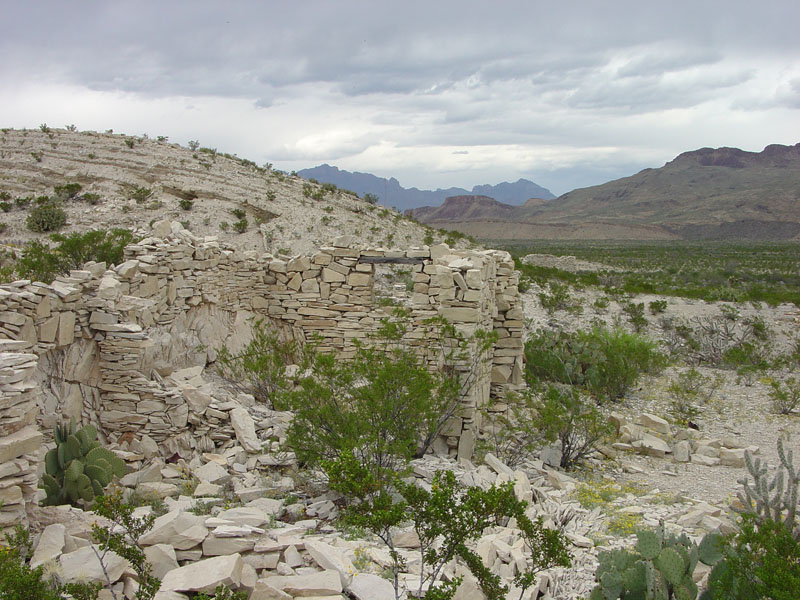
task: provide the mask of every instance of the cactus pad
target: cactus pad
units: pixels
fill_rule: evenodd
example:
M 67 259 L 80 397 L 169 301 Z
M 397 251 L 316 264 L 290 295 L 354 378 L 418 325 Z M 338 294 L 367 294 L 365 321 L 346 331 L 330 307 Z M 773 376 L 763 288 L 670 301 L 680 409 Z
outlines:
M 673 548 L 668 547 L 663 549 L 655 560 L 655 565 L 663 575 L 666 581 L 673 586 L 680 584 L 684 577 L 686 565 L 678 552 Z
M 661 550 L 661 543 L 655 532 L 645 530 L 637 532 L 638 541 L 636 545 L 636 550 L 646 559 L 651 560 L 658 556 Z

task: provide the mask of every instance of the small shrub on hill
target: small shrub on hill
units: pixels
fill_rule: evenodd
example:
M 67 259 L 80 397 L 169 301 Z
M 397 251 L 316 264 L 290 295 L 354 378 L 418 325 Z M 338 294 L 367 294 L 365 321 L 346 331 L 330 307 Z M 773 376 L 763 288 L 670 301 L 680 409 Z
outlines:
M 26 226 L 32 231 L 40 233 L 55 231 L 63 227 L 66 222 L 67 218 L 66 212 L 54 201 L 48 200 L 48 202 L 41 204 L 30 209 L 26 221 Z
M 780 414 L 788 414 L 794 411 L 800 404 L 800 382 L 791 377 L 785 380 L 785 382 L 775 381 L 770 382 L 771 388 L 769 391 L 769 395 L 772 405 L 773 411 Z

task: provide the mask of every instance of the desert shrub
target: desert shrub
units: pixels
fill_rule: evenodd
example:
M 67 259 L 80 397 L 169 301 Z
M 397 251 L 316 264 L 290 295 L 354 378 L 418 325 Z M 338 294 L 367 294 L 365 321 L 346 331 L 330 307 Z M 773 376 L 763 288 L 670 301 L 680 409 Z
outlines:
M 134 236 L 130 230 L 119 228 L 108 230 L 92 230 L 82 233 L 73 232 L 67 235 L 59 234 L 50 235 L 51 240 L 59 244 L 52 251 L 58 256 L 65 271 L 81 268 L 87 261 L 105 262 L 110 265 L 119 265 L 123 260 L 125 247 L 134 242 Z
M 99 194 L 95 193 L 85 193 L 80 196 L 80 199 L 92 205 L 96 205 L 100 203 L 101 199 Z
M 369 193 L 365 193 L 363 197 L 364 200 L 370 204 L 377 204 L 379 200 L 379 197 L 375 194 Z
M 519 280 L 518 287 L 519 294 L 523 294 L 530 290 L 532 284 L 531 283 L 530 279 L 522 275 Z
M 313 186 L 309 183 L 304 183 L 302 187 L 302 192 L 304 197 L 309 198 L 312 196 L 314 190 Z
M 316 353 L 312 360 L 312 373 L 301 380 L 299 389 L 284 396 L 296 413 L 288 434 L 288 442 L 302 462 L 325 468 L 349 456 L 357 457 L 376 482 L 403 468 L 410 458 L 423 455 L 458 407 L 460 396 L 474 384 L 476 368 L 495 337 L 478 331 L 472 340 L 464 339 L 452 326 L 439 319 L 427 322 L 428 337 L 439 340 L 439 348 L 429 341 L 428 354 L 437 355 L 442 368 L 431 371 L 415 350 L 401 343 L 409 327 L 409 314 L 401 309 L 395 309 L 391 318 L 385 318 L 368 344 L 359 344 L 352 359 L 343 361 L 331 354 Z M 466 348 L 469 343 L 475 343 L 472 368 L 462 380 L 454 365 L 467 360 Z
M 268 190 L 266 194 L 266 197 L 268 201 L 275 201 L 277 196 L 276 192 L 273 190 Z
M 648 303 L 648 308 L 650 313 L 654 316 L 665 312 L 667 308 L 667 300 L 655 300 Z
M 600 400 L 614 400 L 622 397 L 642 373 L 655 373 L 661 370 L 665 364 L 665 357 L 658 351 L 655 343 L 639 334 L 629 333 L 620 328 L 610 329 L 597 325 L 590 330 L 571 333 L 546 330 L 530 338 L 525 345 L 525 354 L 527 362 L 526 376 L 532 383 L 541 380 L 583 387 Z
M 759 600 L 766 597 L 775 600 L 795 600 L 800 589 L 800 540 L 795 538 L 784 524 L 770 520 L 760 522 L 752 515 L 744 515 L 739 533 L 728 538 L 724 551 L 726 556 L 709 578 L 709 590 L 706 597 L 710 600 Z
M 434 476 L 430 491 L 396 477 L 392 487 L 373 491 L 365 489 L 357 460 L 350 456 L 343 472 L 334 474 L 333 486 L 340 488 L 351 501 L 344 514 L 344 521 L 350 526 L 371 532 L 387 545 L 392 560 L 391 574 L 397 597 L 401 589 L 397 578 L 404 562 L 393 544 L 392 528 L 409 521 L 420 540 L 420 586 L 411 594 L 429 600 L 443 600 L 452 598 L 461 581 L 462 576 L 442 584 L 441 577 L 443 567 L 457 557 L 464 561 L 479 583 L 486 598 L 490 600 L 502 600 L 509 591 L 498 576 L 490 571 L 468 544 L 478 538 L 486 528 L 515 518 L 522 535 L 524 547 L 530 554 L 530 566 L 514 578 L 514 585 L 524 592 L 535 583 L 537 572 L 556 566 L 570 566 L 570 558 L 563 535 L 560 531 L 544 527 L 542 519 L 532 520 L 525 515 L 526 502 L 517 500 L 510 482 L 484 490 L 477 487 L 464 488 L 458 485 L 452 471 L 439 471 Z M 362 498 L 353 497 L 353 492 L 365 494 Z
M 476 454 L 481 455 L 491 452 L 509 466 L 515 469 L 544 446 L 557 441 L 561 444 L 562 452 L 560 467 L 569 469 L 575 466 L 591 454 L 602 439 L 612 433 L 613 428 L 591 400 L 574 387 L 550 384 L 546 385 L 533 385 L 523 393 L 508 395 L 506 399 L 507 411 L 500 413 L 483 409 L 483 435 L 476 448 Z
M 693 365 L 705 365 L 722 368 L 735 369 L 741 373 L 746 373 L 768 369 L 771 365 L 769 342 L 772 334 L 762 319 L 731 319 L 724 315 L 716 316 L 697 317 L 687 321 L 662 320 L 662 325 L 665 335 L 665 342 L 673 354 L 682 358 Z
M 21 526 L 17 526 L 15 533 L 6 536 L 7 547 L 0 547 L 0 597 L 4 600 L 62 600 L 69 598 L 76 600 L 96 600 L 103 588 L 111 590 L 111 583 L 106 576 L 106 583 L 94 582 L 61 583 L 57 577 L 46 578 L 43 565 L 32 569 L 29 564 L 32 548 L 29 532 Z M 151 567 L 139 543 L 140 537 L 151 528 L 155 517 L 138 518 L 133 516 L 133 506 L 122 503 L 119 494 L 98 499 L 94 512 L 112 522 L 111 526 L 92 525 L 92 537 L 97 546 L 95 555 L 105 571 L 107 552 L 114 552 L 128 561 L 135 574 L 138 583 L 137 600 L 152 600 L 160 586 L 160 581 L 151 574 Z M 109 596 L 117 598 L 112 591 Z
M 62 185 L 58 185 L 53 188 L 55 196 L 60 199 L 65 200 L 74 198 L 81 191 L 82 187 L 79 183 L 73 183 L 75 182 Z
M 244 209 L 239 208 L 235 208 L 230 210 L 231 213 L 236 219 L 241 220 L 246 218 L 246 213 Z
M 10 202 L 5 201 L 1 201 L 3 202 L 0 202 L 0 209 L 5 213 L 9 213 L 13 206 Z
M 58 584 L 44 579 L 44 567 L 31 568 L 28 563 L 32 553 L 32 546 L 29 533 L 21 526 L 17 526 L 14 533 L 5 535 L 6 546 L 0 546 L 0 598 L 7 600 L 62 600 L 62 596 L 58 588 Z
M 800 583 L 800 527 L 797 523 L 799 476 L 793 462 L 792 449 L 787 449 L 783 438 L 779 438 L 777 444 L 780 464 L 773 477 L 769 477 L 768 466 L 745 451 L 746 467 L 752 482 L 747 478 L 740 480 L 745 489 L 737 494 L 741 507 L 733 506 L 734 510 L 743 514 L 740 532 L 728 537 L 720 551 L 721 556 L 709 575 L 708 590 L 702 598 L 713 600 L 759 600 L 763 598 L 786 600 L 796 598 Z
M 15 198 L 14 203 L 17 208 L 24 208 L 30 205 L 33 199 L 32 195 L 25 197 L 21 197 Z
M 248 220 L 245 218 L 243 218 L 233 223 L 233 229 L 238 233 L 242 234 L 247 230 L 248 224 Z
M 179 205 L 182 210 L 187 211 L 191 211 L 194 203 L 192 199 L 188 198 L 181 198 L 179 201 Z
M 66 224 L 67 217 L 66 213 L 55 201 L 47 201 L 49 202 L 30 208 L 26 221 L 26 226 L 32 231 L 41 233 L 46 232 L 56 231 Z
M 721 386 L 724 380 L 720 377 L 705 376 L 693 367 L 677 376 L 678 377 L 670 382 L 667 390 L 671 398 L 669 412 L 675 422 L 684 426 L 696 419 L 700 411 L 700 406 L 709 402 L 715 393 Z
M 629 302 L 624 305 L 622 310 L 628 317 L 631 324 L 636 332 L 640 332 L 647 327 L 648 322 L 645 316 L 645 308 L 644 303 L 639 303 Z
M 153 190 L 142 186 L 138 186 L 130 189 L 127 192 L 127 197 L 129 200 L 133 200 L 138 204 L 143 204 L 147 200 L 153 195 Z
M 294 339 L 283 339 L 277 330 L 264 320 L 259 318 L 254 324 L 251 341 L 240 351 L 234 354 L 225 345 L 217 352 L 217 368 L 220 375 L 240 391 L 253 395 L 256 400 L 265 404 L 271 408 L 277 408 L 280 402 L 278 395 L 289 388 L 289 381 L 286 375 L 287 365 L 298 364 L 304 370 L 309 366 L 311 347 L 303 348 Z
M 538 294 L 542 307 L 546 310 L 548 314 L 552 314 L 558 310 L 564 310 L 579 313 L 582 309 L 580 302 L 572 297 L 569 286 L 558 282 L 550 282 L 548 285 L 548 290 Z
M 800 403 L 800 382 L 790 377 L 785 382 L 775 381 L 770 382 L 771 388 L 769 391 L 769 396 L 772 403 L 772 408 L 774 412 L 781 414 L 788 414 L 794 411 Z
M 541 437 L 548 442 L 560 441 L 562 451 L 560 466 L 565 469 L 569 469 L 585 459 L 593 452 L 600 441 L 612 433 L 614 425 L 597 409 L 596 404 L 574 387 L 549 384 L 543 387 L 540 392 L 540 398 L 534 405 L 535 415 L 533 422 Z
M 125 246 L 134 241 L 133 233 L 125 229 L 112 229 L 111 231 L 95 230 L 81 234 L 76 232 L 67 235 L 59 234 L 51 234 L 50 239 L 58 243 L 55 247 L 36 239 L 26 245 L 16 265 L 17 272 L 23 277 L 49 283 L 59 274 L 67 274 L 72 269 L 82 268 L 83 264 L 91 260 L 111 264 L 119 264 L 122 260 Z

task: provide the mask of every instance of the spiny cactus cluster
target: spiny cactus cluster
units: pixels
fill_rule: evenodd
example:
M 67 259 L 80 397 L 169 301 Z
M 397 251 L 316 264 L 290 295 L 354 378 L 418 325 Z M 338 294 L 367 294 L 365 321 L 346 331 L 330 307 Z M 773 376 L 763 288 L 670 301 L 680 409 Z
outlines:
M 44 505 L 56 505 L 68 503 L 75 505 L 81 500 L 91 502 L 96 495 L 101 495 L 114 476 L 122 477 L 126 471 L 124 461 L 108 450 L 101 447 L 96 439 L 97 432 L 93 425 L 87 425 L 76 431 L 74 421 L 68 425 L 55 425 L 54 432 L 56 447 L 48 451 L 45 457 L 45 473 L 40 484 L 47 494 Z
M 662 523 L 655 531 L 641 531 L 637 533 L 638 541 L 633 552 L 623 549 L 601 552 L 598 558 L 600 563 L 595 576 L 598 583 L 588 600 L 693 600 L 697 599 L 698 589 L 692 576 L 699 560 L 708 565 L 716 564 L 722 557 L 721 535 L 714 533 L 708 534 L 698 546 L 685 535 L 666 537 Z
M 752 513 L 761 521 L 768 519 L 786 526 L 792 533 L 795 540 L 800 540 L 800 525 L 796 521 L 798 505 L 798 489 L 800 485 L 800 475 L 793 465 L 793 451 L 784 449 L 784 440 L 779 438 L 777 444 L 778 453 L 781 464 L 771 482 L 767 475 L 768 467 L 758 458 L 754 459 L 749 452 L 745 452 L 745 465 L 753 480 L 752 485 L 746 478 L 738 481 L 744 486 L 744 491 L 736 493 L 744 508 L 733 506 L 734 510 L 741 513 Z

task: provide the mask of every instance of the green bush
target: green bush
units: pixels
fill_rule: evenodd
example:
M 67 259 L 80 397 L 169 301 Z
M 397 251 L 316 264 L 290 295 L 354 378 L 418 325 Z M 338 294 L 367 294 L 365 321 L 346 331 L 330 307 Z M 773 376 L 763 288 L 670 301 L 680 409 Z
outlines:
M 655 300 L 648 303 L 648 309 L 652 315 L 657 315 L 665 312 L 667 308 L 667 300 Z
M 248 224 L 248 220 L 245 218 L 243 218 L 233 223 L 233 229 L 238 233 L 242 234 L 247 230 Z
M 191 211 L 194 203 L 192 199 L 188 198 L 181 198 L 179 201 L 179 205 L 182 210 L 187 211 Z
M 80 269 L 87 261 L 105 262 L 109 264 L 121 264 L 123 257 L 124 247 L 134 241 L 133 233 L 125 229 L 114 229 L 110 231 L 96 230 L 83 233 L 59 234 L 51 234 L 50 239 L 59 244 L 55 246 L 36 240 L 26 245 L 22 252 L 22 257 L 16 262 L 16 269 L 20 276 L 47 283 L 51 283 L 58 274 L 68 274 L 71 269 Z
M 428 600 L 443 600 L 452 598 L 462 579 L 458 577 L 446 583 L 439 581 L 443 567 L 457 557 L 464 561 L 479 583 L 487 600 L 503 600 L 509 591 L 500 578 L 484 565 L 481 559 L 468 545 L 482 534 L 485 529 L 513 517 L 522 533 L 524 547 L 530 554 L 530 566 L 516 575 L 513 582 L 523 593 L 535 583 L 537 571 L 558 566 L 569 566 L 571 562 L 563 533 L 544 527 L 542 519 L 531 520 L 525 513 L 526 503 L 517 499 L 511 482 L 484 490 L 478 487 L 464 488 L 458 485 L 452 471 L 439 471 L 434 476 L 430 491 L 404 481 L 396 473 L 390 488 L 370 490 L 364 486 L 364 473 L 357 459 L 351 455 L 341 464 L 342 470 L 332 472 L 332 487 L 341 491 L 350 502 L 344 511 L 343 520 L 348 526 L 372 532 L 388 547 L 391 560 L 392 580 L 396 593 L 401 592 L 398 577 L 404 561 L 395 548 L 392 536 L 394 527 L 409 521 L 420 540 L 420 580 L 418 590 L 409 590 L 414 596 Z
M 740 532 L 728 537 L 722 549 L 722 556 L 709 574 L 707 591 L 701 596 L 701 600 L 759 600 L 766 598 L 777 600 L 795 599 L 800 588 L 800 526 L 797 522 L 798 496 L 800 477 L 794 464 L 792 450 L 786 448 L 783 438 L 778 438 L 777 447 L 780 465 L 772 479 L 768 475 L 768 467 L 748 452 L 745 453 L 746 467 L 751 478 L 739 480 L 745 487 L 737 496 L 743 508 L 732 507 L 743 515 Z
M 636 332 L 638 333 L 647 328 L 648 322 L 645 316 L 645 310 L 644 303 L 639 303 L 629 302 L 623 306 L 623 311 L 628 317 Z
M 153 190 L 142 186 L 138 186 L 140 187 L 135 187 L 127 191 L 127 198 L 130 200 L 134 200 L 138 204 L 143 204 L 147 200 L 153 195 Z
M 629 333 L 620 328 L 610 329 L 597 325 L 590 330 L 572 333 L 545 330 L 529 339 L 525 346 L 525 354 L 527 362 L 526 377 L 532 384 L 542 380 L 583 387 L 599 400 L 615 400 L 623 396 L 643 373 L 656 373 L 662 369 L 666 361 L 665 357 L 658 351 L 655 343 L 637 334 Z
M 598 443 L 613 432 L 613 425 L 597 408 L 594 403 L 585 398 L 578 389 L 570 386 L 551 385 L 546 386 L 541 390 L 539 399 L 533 406 L 535 416 L 530 419 L 531 429 L 548 442 L 560 441 L 562 451 L 560 466 L 565 469 L 569 469 L 585 459 L 594 451 Z
M 769 391 L 769 396 L 772 403 L 772 408 L 774 412 L 781 414 L 788 414 L 794 411 L 800 404 L 800 382 L 789 376 L 785 382 L 777 381 L 770 381 L 771 388 Z
M 13 207 L 11 203 L 7 201 L 3 201 L 1 202 L 0 203 L 0 209 L 5 213 L 9 213 L 12 208 Z
M 4 600 L 63 600 L 57 583 L 45 580 L 43 566 L 32 569 L 28 563 L 32 553 L 30 534 L 21 526 L 17 526 L 15 533 L 6 535 L 6 547 L 0 546 L 0 597 Z
M 579 313 L 583 310 L 580 302 L 571 295 L 569 286 L 558 282 L 550 282 L 548 286 L 548 291 L 543 291 L 538 294 L 542 306 L 550 315 L 559 310 L 564 310 L 573 313 Z
M 67 184 L 54 186 L 54 195 L 58 198 L 64 200 L 72 199 L 81 191 L 82 187 L 79 183 L 67 183 Z
M 369 193 L 365 193 L 363 197 L 364 200 L 370 204 L 377 204 L 379 200 L 379 197 L 375 194 Z
M 721 386 L 724 380 L 720 377 L 713 378 L 703 375 L 693 367 L 681 374 L 669 384 L 667 390 L 671 398 L 669 412 L 674 421 L 679 424 L 685 426 L 691 421 L 695 420 L 700 412 L 700 406 L 710 401 L 714 394 Z
M 217 352 L 217 367 L 220 375 L 239 390 L 253 395 L 256 400 L 265 404 L 270 408 L 277 409 L 280 404 L 280 395 L 291 387 L 286 375 L 286 366 L 298 363 L 303 371 L 308 367 L 311 356 L 312 346 L 302 347 L 293 339 L 282 339 L 278 332 L 261 318 L 254 323 L 251 341 L 239 352 L 234 354 L 225 345 Z
M 391 318 L 383 319 L 379 329 L 368 345 L 358 344 L 353 359 L 342 361 L 332 354 L 317 353 L 312 359 L 312 373 L 301 380 L 299 389 L 286 395 L 289 405 L 296 412 L 288 434 L 288 443 L 302 462 L 328 469 L 349 457 L 357 457 L 372 481 L 381 482 L 404 468 L 410 458 L 423 456 L 458 406 L 460 397 L 474 382 L 475 369 L 495 337 L 478 331 L 471 341 L 464 339 L 453 327 L 439 319 L 427 322 L 428 339 L 439 339 L 439 348 L 429 342 L 427 356 L 438 355 L 441 368 L 432 372 L 416 351 L 403 345 L 401 340 L 408 330 L 410 317 L 406 311 L 396 309 Z M 472 368 L 464 380 L 460 379 L 454 364 L 467 360 L 466 349 L 469 342 L 475 345 Z
M 49 202 L 36 206 L 30 209 L 26 220 L 26 226 L 32 231 L 41 233 L 46 232 L 56 231 L 66 224 L 67 217 L 66 213 L 56 202 L 50 201 Z
M 704 598 L 711 600 L 759 600 L 766 598 L 773 600 L 796 600 L 800 584 L 800 540 L 795 538 L 784 524 L 770 520 L 758 521 L 754 515 L 746 515 L 742 521 L 740 531 L 727 540 L 724 559 L 709 577 L 709 589 Z

